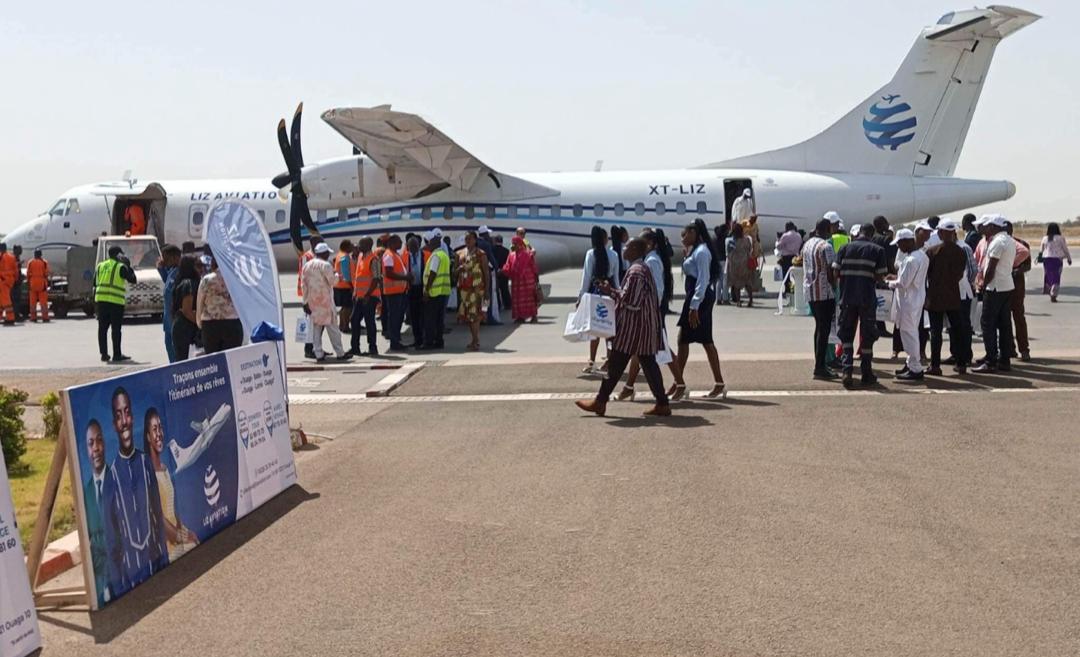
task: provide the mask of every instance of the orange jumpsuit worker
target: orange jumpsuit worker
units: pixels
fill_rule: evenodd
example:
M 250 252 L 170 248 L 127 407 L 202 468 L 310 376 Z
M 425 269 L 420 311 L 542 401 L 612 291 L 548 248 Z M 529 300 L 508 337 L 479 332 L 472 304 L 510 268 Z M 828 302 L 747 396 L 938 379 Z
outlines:
M 8 252 L 6 243 L 0 242 L 0 312 L 3 316 L 3 326 L 10 326 L 15 324 L 15 316 L 12 298 L 12 291 L 17 281 L 19 272 L 15 256 Z
M 34 251 L 34 257 L 27 265 L 27 277 L 29 288 L 29 317 L 31 322 L 36 322 L 38 305 L 40 302 L 42 313 L 42 321 L 47 324 L 50 320 L 48 305 L 48 283 L 50 272 L 48 262 L 42 258 L 42 251 L 39 249 Z
M 145 235 L 147 226 L 143 207 L 132 202 L 125 210 L 124 216 L 128 226 L 128 230 L 131 236 Z

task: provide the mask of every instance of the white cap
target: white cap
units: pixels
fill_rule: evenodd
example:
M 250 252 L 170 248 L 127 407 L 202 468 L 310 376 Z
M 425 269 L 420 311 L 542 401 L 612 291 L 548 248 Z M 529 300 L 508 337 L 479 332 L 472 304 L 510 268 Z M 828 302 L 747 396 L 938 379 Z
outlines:
M 747 197 L 748 198 L 752 196 L 752 192 L 750 188 L 747 188 L 743 190 L 742 195 L 743 197 Z
M 200 261 L 204 266 L 209 267 L 212 265 L 212 258 L 208 255 L 200 255 Z
M 950 231 L 955 232 L 958 230 L 958 226 L 954 220 L 946 218 L 942 219 L 938 226 L 938 231 Z
M 331 249 L 329 245 L 325 242 L 321 242 L 314 247 L 314 253 L 316 254 L 331 253 Z
M 435 239 L 436 235 L 435 230 L 430 230 L 423 233 L 422 237 L 425 243 Z
M 896 232 L 894 240 L 890 243 L 893 245 L 897 245 L 901 240 L 908 239 L 914 240 L 915 238 L 914 232 L 910 229 L 906 228 L 903 228 Z
M 1008 221 L 1002 214 L 993 214 L 991 215 L 985 215 L 978 221 L 978 225 L 993 225 L 1002 228 L 1007 228 Z
M 488 226 L 484 225 L 483 225 L 478 229 L 478 234 L 489 234 L 492 232 L 491 231 Z
M 442 237 L 443 233 L 440 228 L 437 227 L 432 229 L 433 238 L 434 237 Z
M 861 224 L 854 224 L 849 232 L 850 236 L 855 236 L 859 234 L 861 228 Z
M 914 230 L 919 230 L 932 231 L 934 230 L 932 226 L 926 220 L 922 220 L 917 223 Z
M 833 211 L 827 211 L 822 217 L 827 220 L 832 224 L 841 223 L 842 225 L 842 220 L 840 216 L 837 212 Z

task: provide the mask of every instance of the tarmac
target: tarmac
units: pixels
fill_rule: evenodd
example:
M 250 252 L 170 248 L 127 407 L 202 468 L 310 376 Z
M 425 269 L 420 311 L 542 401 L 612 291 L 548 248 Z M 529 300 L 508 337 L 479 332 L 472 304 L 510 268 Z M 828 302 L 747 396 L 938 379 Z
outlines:
M 455 326 L 445 354 L 378 359 L 385 367 L 419 359 L 425 364 L 386 396 L 367 396 L 390 372 L 360 363 L 312 370 L 289 344 L 291 397 L 291 422 L 320 439 L 297 456 L 299 483 L 101 612 L 72 609 L 39 612 L 47 655 L 981 655 L 1063 655 L 1080 653 L 1080 547 L 1077 431 L 1071 405 L 1080 402 L 1080 290 L 1068 268 L 1062 301 L 1053 305 L 1034 288 L 1040 272 L 1029 275 L 1028 313 L 1034 359 L 1006 375 L 932 378 L 924 386 L 893 382 L 887 344 L 879 343 L 877 367 L 883 386 L 852 391 L 810 379 L 810 319 L 776 313 L 775 294 L 762 309 L 719 308 L 715 323 L 730 398 L 719 402 L 700 399 L 712 379 L 697 352 L 686 376 L 698 396 L 664 420 L 644 420 L 647 387 L 635 403 L 612 403 L 606 418 L 582 415 L 571 402 L 594 394 L 600 379 L 579 376 L 585 347 L 559 338 L 578 283 L 573 271 L 543 277 L 554 291 L 538 326 L 484 328 L 481 354 L 464 353 L 467 330 Z M 5 330 L 4 382 L 48 388 L 51 381 L 91 380 L 127 370 L 83 362 L 87 343 L 96 361 L 91 321 L 70 320 Z M 143 364 L 161 363 L 158 325 L 125 326 L 125 348 Z M 56 349 L 25 353 L 38 330 L 57 332 Z

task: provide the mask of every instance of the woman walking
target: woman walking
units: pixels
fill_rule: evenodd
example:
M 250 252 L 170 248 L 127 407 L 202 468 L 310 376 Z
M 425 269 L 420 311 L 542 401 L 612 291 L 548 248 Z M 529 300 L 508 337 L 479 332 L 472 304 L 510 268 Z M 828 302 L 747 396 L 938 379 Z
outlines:
M 728 274 L 728 284 L 730 288 L 731 300 L 738 306 L 742 306 L 740 296 L 741 290 L 745 289 L 747 293 L 747 307 L 753 307 L 753 271 L 750 266 L 753 250 L 753 243 L 751 238 L 745 234 L 742 224 L 734 223 L 726 245 Z
M 539 300 L 539 275 L 535 260 L 534 253 L 527 246 L 523 238 L 516 236 L 511 239 L 511 252 L 501 271 L 508 278 L 511 284 L 511 300 L 512 316 L 515 323 L 522 323 L 527 320 L 531 323 L 537 323 Z
M 1062 236 L 1059 224 L 1050 222 L 1047 227 L 1047 232 L 1041 243 L 1039 258 L 1042 262 L 1044 267 L 1044 283 L 1043 294 L 1049 294 L 1052 302 L 1057 302 L 1064 260 L 1071 266 L 1072 262 L 1066 239 Z
M 682 241 L 686 256 L 683 265 L 685 284 L 685 299 L 679 322 L 678 349 L 677 364 L 680 372 L 685 372 L 690 343 L 700 343 L 705 350 L 714 379 L 714 386 L 705 398 L 726 398 L 726 385 L 723 378 L 712 332 L 712 317 L 715 300 L 713 281 L 717 279 L 719 262 L 714 255 L 714 248 L 703 220 L 697 219 L 682 230 Z M 668 393 L 672 400 L 680 400 L 687 396 L 686 385 L 676 383 Z
M 639 238 L 628 241 L 623 252 L 632 263 L 627 272 L 624 287 L 619 291 L 607 282 L 600 284 L 600 290 L 616 299 L 616 335 L 612 341 L 608 372 L 595 399 L 591 401 L 579 401 L 575 404 L 584 411 L 603 416 L 610 396 L 631 358 L 637 356 L 656 401 L 655 406 L 643 413 L 647 416 L 669 416 L 671 412 L 669 401 L 665 393 L 661 374 L 655 359 L 655 353 L 662 347 L 660 316 L 657 291 L 652 276 L 642 260 L 645 254 L 646 246 L 644 240 Z
M 592 249 L 586 253 L 584 261 L 582 283 L 579 291 L 578 304 L 586 293 L 595 294 L 601 293 L 601 284 L 606 283 L 614 289 L 618 289 L 618 265 L 619 257 L 608 245 L 608 235 L 601 226 L 593 226 L 591 233 Z M 599 344 L 599 339 L 592 339 L 590 343 L 589 362 L 583 370 L 583 374 L 603 375 L 603 370 L 596 367 L 595 362 Z
M 244 330 L 224 279 L 220 273 L 217 261 L 211 253 L 210 272 L 201 279 L 197 293 L 196 306 L 197 323 L 202 332 L 205 354 L 211 354 L 241 346 L 244 341 Z
M 190 254 L 181 257 L 172 299 L 172 311 L 173 323 L 171 329 L 171 334 L 177 363 L 189 359 L 191 345 L 195 343 L 198 332 L 196 312 L 196 299 L 201 279 L 196 268 L 197 259 Z
M 469 325 L 471 341 L 465 349 L 478 352 L 480 324 L 485 315 L 485 305 L 488 300 L 488 265 L 486 256 L 479 247 L 477 233 L 470 230 L 465 237 L 465 248 L 459 256 L 457 287 L 459 297 L 458 320 Z

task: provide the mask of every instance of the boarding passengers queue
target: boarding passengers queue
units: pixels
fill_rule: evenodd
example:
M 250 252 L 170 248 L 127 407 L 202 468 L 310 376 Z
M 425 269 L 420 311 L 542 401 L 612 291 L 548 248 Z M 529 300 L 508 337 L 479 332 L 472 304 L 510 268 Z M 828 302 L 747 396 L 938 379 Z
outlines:
M 942 365 L 952 365 L 956 374 L 1008 372 L 1013 359 L 1031 360 L 1024 308 L 1024 276 L 1033 263 L 1029 244 L 1013 236 L 1013 225 L 1002 215 L 965 216 L 961 224 L 937 217 L 894 231 L 885 216 L 847 230 L 838 212 L 827 212 L 808 237 L 789 222 L 775 247 L 785 287 L 789 268 L 802 265 L 804 291 L 814 321 L 814 379 L 841 380 L 846 389 L 855 387 L 856 360 L 863 387 L 879 383 L 872 366 L 874 341 L 889 334 L 877 319 L 878 289 L 892 290 L 893 357 L 906 352 L 905 365 L 894 373 L 900 382 L 920 382 L 926 375 L 943 376 Z M 733 224 L 730 236 L 720 227 L 715 242 L 701 219 L 681 229 L 685 297 L 678 322 L 677 349 L 668 365 L 675 383 L 665 390 L 657 360 L 666 342 L 663 318 L 672 297 L 671 259 L 674 254 L 662 231 L 644 230 L 639 237 L 626 241 L 625 231 L 615 233 L 617 249 L 612 249 L 603 228 L 593 228 L 593 248 L 585 258 L 582 291 L 611 295 L 616 301 L 616 336 L 607 344 L 608 361 L 599 367 L 595 364 L 599 341 L 592 342 L 586 372 L 606 376 L 594 400 L 575 402 L 584 411 L 602 415 L 626 367 L 631 370 L 616 400 L 633 400 L 638 369 L 643 370 L 656 403 L 644 415 L 670 415 L 672 403 L 688 398 L 684 372 L 691 343 L 703 345 L 715 382 L 705 398 L 724 398 L 726 389 L 713 339 L 712 310 L 719 296 L 739 304 L 739 292 L 745 288 L 751 305 L 755 275 L 761 266 L 755 216 L 745 222 Z M 1057 224 L 1050 224 L 1037 258 L 1045 267 L 1044 293 L 1057 300 L 1062 264 L 1073 261 Z M 985 356 L 975 360 L 972 346 L 976 325 L 981 333 Z M 950 357 L 942 360 L 943 333 L 948 325 Z M 924 367 L 927 343 L 930 347 L 929 368 Z M 832 349 L 830 335 L 835 334 L 840 345 Z

